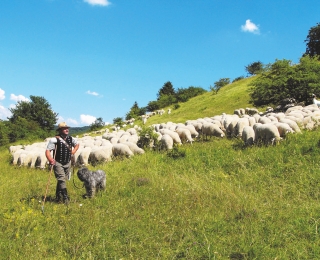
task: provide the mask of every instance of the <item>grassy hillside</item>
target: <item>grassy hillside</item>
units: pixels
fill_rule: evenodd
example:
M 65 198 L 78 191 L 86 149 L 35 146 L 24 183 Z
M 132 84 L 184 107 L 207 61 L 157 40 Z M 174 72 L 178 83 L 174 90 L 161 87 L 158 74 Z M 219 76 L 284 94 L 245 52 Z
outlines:
M 189 119 L 196 119 L 200 117 L 208 117 L 221 114 L 222 113 L 229 113 L 233 114 L 233 110 L 240 108 L 253 107 L 249 103 L 249 85 L 255 77 L 251 77 L 240 80 L 221 88 L 217 94 L 213 93 L 211 91 L 191 99 L 187 102 L 183 103 L 180 103 L 180 108 L 176 110 L 171 109 L 173 110 L 169 116 L 166 112 L 163 116 L 157 115 L 152 117 L 147 121 L 147 125 L 155 123 L 171 121 L 174 122 L 184 122 Z
M 240 140 L 232 139 L 212 139 L 205 142 L 196 142 L 192 145 L 185 144 L 178 149 L 186 155 L 173 160 L 169 153 L 149 151 L 142 155 L 130 159 L 116 160 L 89 169 L 104 169 L 107 174 L 107 191 L 99 194 L 93 199 L 83 199 L 84 189 L 77 178 L 67 184 L 71 199 L 70 205 L 55 204 L 52 200 L 54 195 L 56 182 L 51 177 L 48 196 L 43 215 L 40 204 L 51 172 L 34 169 L 14 167 L 10 165 L 10 156 L 6 148 L 0 146 L 0 163 L 2 180 L 0 186 L 1 220 L 0 247 L 2 259 L 222 259 L 320 259 L 320 251 L 319 223 L 320 217 L 320 173 L 320 130 L 314 130 L 292 135 L 277 146 L 245 148 Z M 245 82 L 250 79 L 238 82 L 238 88 L 225 87 L 215 96 L 209 93 L 181 105 L 182 113 L 178 110 L 170 116 L 170 121 L 178 121 L 219 114 L 223 112 L 230 113 L 236 108 L 246 107 L 247 98 Z M 170 115 L 164 115 L 159 122 L 166 122 Z M 225 96 L 224 102 L 218 95 Z M 158 119 L 154 116 L 150 121 Z

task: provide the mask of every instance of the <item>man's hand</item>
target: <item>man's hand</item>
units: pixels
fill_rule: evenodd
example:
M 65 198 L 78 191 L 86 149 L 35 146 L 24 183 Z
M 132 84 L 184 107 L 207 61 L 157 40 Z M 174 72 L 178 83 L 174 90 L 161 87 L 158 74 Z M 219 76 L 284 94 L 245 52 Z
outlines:
M 49 159 L 49 163 L 52 165 L 55 165 L 55 161 L 56 160 L 52 159 L 50 161 Z

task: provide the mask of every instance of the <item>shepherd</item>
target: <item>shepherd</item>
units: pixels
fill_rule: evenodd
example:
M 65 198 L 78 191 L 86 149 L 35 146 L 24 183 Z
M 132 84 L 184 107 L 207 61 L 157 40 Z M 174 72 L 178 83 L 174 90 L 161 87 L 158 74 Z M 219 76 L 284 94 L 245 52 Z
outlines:
M 69 177 L 71 165 L 71 157 L 75 154 L 79 147 L 79 145 L 74 137 L 69 136 L 69 126 L 64 122 L 58 124 L 57 130 L 59 134 L 56 136 L 50 139 L 46 149 L 45 154 L 51 166 L 53 166 L 55 176 L 57 180 L 56 193 L 56 202 L 60 203 L 62 200 L 64 204 L 68 204 L 70 200 L 68 194 L 66 185 L 66 181 Z M 52 154 L 56 155 L 53 158 Z M 50 152 L 53 151 L 53 153 Z

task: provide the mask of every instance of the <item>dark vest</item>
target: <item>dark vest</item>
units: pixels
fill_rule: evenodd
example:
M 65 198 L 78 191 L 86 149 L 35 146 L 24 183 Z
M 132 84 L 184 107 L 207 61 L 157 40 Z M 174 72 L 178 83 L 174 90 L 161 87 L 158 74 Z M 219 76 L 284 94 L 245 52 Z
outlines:
M 60 163 L 62 164 L 66 164 L 70 162 L 71 158 L 71 152 L 69 148 L 61 141 L 62 137 L 60 136 L 61 137 L 57 138 L 57 147 L 55 160 Z M 72 138 L 71 136 L 67 136 L 65 140 L 65 142 L 70 146 L 68 147 L 72 148 Z

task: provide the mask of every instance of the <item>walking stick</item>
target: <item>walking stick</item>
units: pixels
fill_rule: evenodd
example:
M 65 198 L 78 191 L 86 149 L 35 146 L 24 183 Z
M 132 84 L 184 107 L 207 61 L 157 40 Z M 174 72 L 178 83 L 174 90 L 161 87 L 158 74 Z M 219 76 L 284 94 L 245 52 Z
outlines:
M 41 208 L 43 215 L 44 213 L 44 206 L 46 199 L 47 194 L 49 186 L 52 173 L 53 167 L 54 166 L 52 163 L 49 175 L 48 180 L 46 187 L 46 189 L 44 197 Z M 55 160 L 56 151 L 56 147 L 55 146 L 55 150 L 53 159 Z

